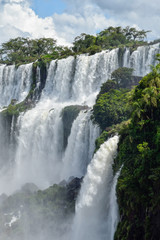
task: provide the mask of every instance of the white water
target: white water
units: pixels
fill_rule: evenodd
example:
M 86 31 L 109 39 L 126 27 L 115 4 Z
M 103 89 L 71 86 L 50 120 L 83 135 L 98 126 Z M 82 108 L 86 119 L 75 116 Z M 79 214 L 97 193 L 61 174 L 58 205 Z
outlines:
M 118 136 L 114 136 L 104 143 L 97 152 L 94 156 L 91 162 L 88 167 L 86 176 L 84 178 L 81 188 L 79 197 L 76 206 L 76 213 L 73 228 L 73 240 L 80 240 L 113 240 L 113 236 L 115 231 L 118 220 L 118 212 L 115 194 L 115 186 L 117 179 L 117 175 L 115 178 L 113 177 L 112 166 L 113 160 L 117 151 Z M 111 214 L 112 220 L 110 217 Z
M 118 222 L 118 210 L 115 191 L 118 175 L 113 178 L 112 167 L 113 158 L 117 148 L 118 136 L 112 138 L 102 145 L 99 151 L 92 157 L 94 150 L 94 143 L 99 134 L 99 128 L 90 121 L 91 110 L 82 110 L 72 124 L 70 135 L 68 138 L 68 144 L 65 150 L 63 141 L 64 137 L 62 116 L 61 115 L 63 108 L 70 105 L 87 105 L 92 107 L 101 86 L 106 80 L 110 78 L 112 72 L 119 67 L 118 58 L 118 48 L 111 51 L 104 51 L 91 56 L 82 55 L 78 56 L 51 62 L 48 70 L 46 83 L 41 95 L 41 99 L 34 108 L 19 116 L 16 124 L 16 119 L 12 119 L 10 124 L 0 119 L 0 193 L 4 192 L 10 194 L 27 182 L 32 182 L 42 189 L 59 182 L 64 179 L 68 180 L 69 176 L 79 177 L 83 176 L 87 171 L 76 207 L 76 214 L 73 228 L 74 230 L 71 240 L 113 240 L 114 233 Z M 21 65 L 17 70 L 14 66 L 0 65 L 0 108 L 9 105 L 12 99 L 15 99 L 19 102 L 25 99 L 29 92 L 32 81 L 32 64 Z M 142 76 L 150 71 L 150 65 L 155 63 L 155 54 L 159 52 L 160 48 L 159 44 L 139 48 L 131 54 L 127 48 L 123 57 L 123 66 L 134 68 L 134 75 L 138 75 Z M 37 68 L 37 77 L 36 81 L 38 89 L 40 83 L 40 72 Z
M 76 120 L 73 122 L 72 129 L 70 136 L 69 136 L 67 148 L 64 154 L 63 159 L 63 166 L 61 176 L 62 180 L 63 178 L 67 179 L 71 176 L 74 176 L 81 177 L 85 175 L 88 164 L 92 158 L 94 150 L 95 145 L 94 144 L 95 140 L 99 135 L 99 129 L 97 125 L 94 125 L 90 119 L 91 114 L 90 111 L 86 112 L 86 110 L 82 110 Z
M 147 74 L 151 71 L 151 65 L 155 65 L 157 63 L 155 59 L 156 54 L 160 53 L 160 43 L 159 43 L 152 45 L 148 46 L 144 46 L 138 47 L 136 51 L 134 51 L 130 56 L 130 50 L 126 48 L 123 59 L 123 66 L 131 68 L 130 67 L 134 69 L 134 75 L 139 76 L 143 76 Z
M 119 211 L 117 201 L 116 191 L 117 181 L 121 171 L 121 168 L 116 174 L 114 177 L 110 194 L 109 206 L 110 205 L 107 217 L 107 227 L 106 232 L 107 230 L 107 235 L 111 236 L 110 237 L 109 239 L 113 240 L 114 239 L 114 235 L 117 227 L 117 225 L 119 221 Z
M 28 182 L 32 182 L 36 184 L 41 188 L 45 188 L 54 183 L 57 183 L 63 179 L 67 179 L 71 176 L 80 177 L 85 174 L 87 166 L 91 159 L 94 151 L 94 143 L 99 134 L 99 128 L 91 122 L 90 117 L 91 113 L 86 111 L 81 111 L 78 117 L 74 120 L 65 153 L 63 149 L 63 130 L 61 112 L 65 106 L 78 104 L 79 105 L 87 104 L 92 107 L 102 82 L 109 78 L 112 71 L 118 67 L 118 48 L 108 53 L 103 52 L 92 56 L 81 55 L 76 58 L 71 57 L 57 61 L 52 61 L 49 68 L 45 87 L 43 90 L 40 102 L 31 110 L 20 116 L 18 120 L 18 128 L 19 130 L 17 142 L 17 147 L 15 150 L 15 166 L 10 173 L 6 173 L 4 179 L 0 185 L 0 192 L 6 191 L 10 192 Z M 12 178 L 11 184 L 7 188 L 6 176 Z
M 101 84 L 107 80 L 115 69 L 118 68 L 118 49 L 115 49 L 109 52 L 103 52 L 90 56 L 81 55 L 76 57 L 77 58 L 71 57 L 57 61 L 52 61 L 49 68 L 45 87 L 42 94 L 42 99 L 47 97 L 57 102 L 65 102 L 69 101 L 73 103 L 82 104 L 86 104 L 90 106 L 94 104 L 96 96 L 100 88 Z
M 110 77 L 112 72 L 119 67 L 118 58 L 118 48 L 111 51 L 104 51 L 91 56 L 82 55 L 56 61 L 52 61 L 48 69 L 47 78 L 39 103 L 31 110 L 22 115 L 18 118 L 16 135 L 17 145 L 13 147 L 13 154 L 7 153 L 14 140 L 15 130 L 11 124 L 10 138 L 7 147 L 5 142 L 6 134 L 4 131 L 4 126 L 1 125 L 1 129 L 0 148 L 0 162 L 10 162 L 12 167 L 5 174 L 0 171 L 0 174 L 4 175 L 3 182 L 1 176 L 0 192 L 6 191 L 10 192 L 21 186 L 25 182 L 33 182 L 42 188 L 46 187 L 65 178 L 66 180 L 71 175 L 80 177 L 85 174 L 87 166 L 91 159 L 94 151 L 94 142 L 99 133 L 98 128 L 90 120 L 90 112 L 81 111 L 79 115 L 72 124 L 71 132 L 68 140 L 68 144 L 65 150 L 63 148 L 63 125 L 61 115 L 62 109 L 66 106 L 75 104 L 93 106 L 101 85 Z M 16 71 L 15 66 L 10 66 L 0 65 L 0 107 L 10 104 L 11 99 L 24 100 L 29 91 L 32 80 L 32 64 L 21 65 Z M 126 49 L 123 59 L 123 66 L 135 67 L 135 75 L 143 75 L 149 71 L 149 65 L 154 64 L 155 55 L 160 49 L 159 43 L 151 46 L 140 47 L 130 55 L 129 49 Z M 37 68 L 37 84 L 40 79 L 40 72 Z M 12 183 L 8 187 L 8 176 Z
M 27 182 L 32 182 L 42 189 L 46 188 L 54 183 L 58 183 L 65 178 L 67 181 L 70 176 L 76 176 L 80 177 L 85 174 L 88 162 L 91 160 L 95 146 L 95 140 L 99 135 L 99 129 L 96 124 L 95 126 L 90 119 L 90 110 L 81 111 L 78 117 L 74 120 L 67 146 L 64 153 L 63 142 L 63 125 L 61 115 L 62 108 L 66 105 L 53 103 L 50 101 L 45 101 L 45 109 L 44 106 L 44 101 L 38 104 L 37 107 L 21 115 L 18 120 L 19 133 L 17 146 L 15 156 L 15 165 L 11 172 L 5 173 L 3 180 L 1 177 L 0 192 L 5 192 L 9 193 L 20 187 Z M 8 185 L 8 181 L 10 181 L 9 187 Z M 72 145 L 73 141 L 75 145 Z
M 12 99 L 16 99 L 18 103 L 19 102 L 23 101 L 28 94 L 29 92 L 32 80 L 32 63 L 29 64 L 18 66 L 18 69 L 13 65 L 10 66 L 0 65 L 0 107 L 6 106 L 9 105 Z

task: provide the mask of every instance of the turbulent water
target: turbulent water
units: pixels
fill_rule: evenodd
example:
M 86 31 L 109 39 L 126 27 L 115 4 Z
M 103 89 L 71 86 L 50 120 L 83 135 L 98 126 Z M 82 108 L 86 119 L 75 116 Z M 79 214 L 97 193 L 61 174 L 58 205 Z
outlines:
M 118 136 L 114 136 L 102 145 L 98 151 L 94 156 L 91 162 L 88 167 L 87 172 L 82 185 L 79 198 L 77 202 L 75 219 L 73 229 L 73 239 L 80 240 L 82 239 L 87 240 L 105 240 L 105 239 L 109 240 L 113 239 L 114 234 L 118 220 L 118 210 L 116 205 L 115 196 L 115 184 L 117 179 L 118 178 L 114 179 L 112 171 L 112 166 L 113 160 L 117 150 Z
M 19 116 L 16 126 L 15 140 L 17 143 L 14 149 L 14 159 L 12 159 L 13 164 L 12 168 L 5 173 L 0 185 L 0 192 L 11 192 L 22 185 L 27 182 L 33 182 L 41 188 L 44 188 L 56 182 L 56 183 L 71 176 L 80 177 L 85 174 L 87 166 L 91 159 L 94 151 L 94 143 L 99 134 L 98 126 L 92 123 L 90 119 L 91 114 L 90 109 L 81 110 L 78 117 L 73 121 L 67 146 L 64 150 L 64 134 L 63 129 L 62 114 L 64 107 L 71 105 L 87 105 L 91 107 L 95 101 L 96 96 L 101 85 L 106 79 L 110 77 L 112 71 L 118 67 L 118 48 L 109 52 L 104 52 L 90 56 L 81 55 L 76 58 L 71 57 L 57 61 L 52 61 L 47 71 L 47 77 L 45 86 L 42 92 L 40 100 L 34 108 Z M 31 72 L 30 68 L 33 64 L 20 66 L 17 70 L 12 65 L 13 73 L 7 76 L 5 71 L 3 70 L 1 76 L 2 87 L 11 86 L 19 91 L 19 95 L 8 91 L 5 91 L 11 95 L 10 99 L 15 98 L 19 101 L 27 93 L 28 87 L 32 83 Z M 10 101 L 2 96 L 3 101 L 6 106 Z M 7 187 L 8 178 L 12 179 L 11 184 Z M 6 143 L 2 143 L 1 149 L 4 149 Z M 7 66 L 1 66 L 2 69 L 9 69 Z M 20 83 L 16 85 L 18 75 Z M 8 86 L 4 80 L 8 78 Z M 40 77 L 37 72 L 38 81 Z M 25 86 L 25 88 L 20 87 L 18 85 Z M 27 67 L 29 70 L 26 72 Z M 24 68 L 24 71 L 20 71 Z M 9 145 L 10 148 L 10 140 Z
M 75 103 L 91 105 L 92 106 L 95 100 L 95 98 L 102 83 L 106 81 L 110 76 L 112 72 L 118 67 L 118 48 L 107 53 L 103 52 L 99 53 L 92 56 L 81 55 L 75 58 L 71 57 L 57 61 L 52 61 L 49 68 L 48 73 L 47 82 L 46 80 L 46 85 L 43 91 L 43 97 L 53 98 L 57 102 L 62 102 L 71 101 Z
M 98 126 L 94 124 L 91 119 L 91 109 L 102 84 L 110 78 L 113 71 L 119 67 L 125 66 L 134 68 L 134 75 L 139 76 L 143 76 L 150 71 L 150 65 L 156 65 L 155 54 L 160 53 L 160 43 L 153 45 L 140 47 L 131 53 L 130 49 L 126 48 L 122 56 L 118 48 L 111 51 L 104 51 L 91 56 L 83 55 L 78 56 L 51 62 L 46 71 L 47 75 L 46 79 L 42 78 L 40 69 L 37 67 L 36 78 L 36 90 L 33 97 L 36 101 L 35 107 L 28 111 L 20 114 L 18 118 L 14 117 L 10 117 L 7 122 L 0 114 L 0 193 L 12 193 L 26 183 L 31 182 L 35 183 L 39 188 L 43 189 L 55 183 L 58 183 L 64 179 L 67 181 L 71 176 L 76 177 L 83 177 L 86 173 L 87 167 L 91 160 L 93 155 L 95 146 L 94 143 L 100 132 Z M 117 221 L 117 211 L 115 193 L 116 178 L 113 179 L 111 164 L 113 157 L 109 156 L 107 161 L 105 154 L 113 155 L 116 150 L 117 136 L 110 141 L 113 148 L 111 152 L 107 142 L 103 147 L 107 145 L 108 152 L 101 150 L 93 159 L 83 184 L 79 200 L 77 204 L 75 235 L 77 234 L 74 240 L 85 239 L 107 239 L 113 239 L 113 236 Z M 33 82 L 33 63 L 24 65 L 18 67 L 12 66 L 0 65 L 0 110 L 9 105 L 13 99 L 17 102 L 23 101 L 29 93 Z M 71 106 L 68 112 L 70 119 L 63 119 L 63 114 L 64 110 L 67 106 Z M 72 108 L 73 104 L 80 113 L 74 116 Z M 85 221 L 86 225 L 83 224 L 84 218 L 89 220 Z M 40 85 L 43 79 L 43 87 Z M 81 231 L 82 227 L 84 230 L 82 235 Z M 88 230 L 94 228 L 94 232 Z M 108 222 L 106 214 L 111 223 Z M 66 128 L 69 135 L 66 134 Z

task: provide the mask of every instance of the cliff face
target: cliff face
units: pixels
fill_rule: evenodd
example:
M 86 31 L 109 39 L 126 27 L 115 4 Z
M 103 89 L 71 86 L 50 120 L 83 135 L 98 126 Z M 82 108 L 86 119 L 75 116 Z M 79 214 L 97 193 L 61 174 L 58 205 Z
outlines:
M 115 240 L 120 240 L 124 239 L 131 240 L 135 240 L 139 239 L 146 240 L 155 240 L 159 239 L 160 231 L 159 227 L 160 205 L 160 125 L 159 117 L 160 115 L 160 65 L 157 65 L 150 74 L 149 74 L 141 80 L 139 85 L 136 87 L 132 96 L 132 113 L 130 123 L 120 132 L 121 136 L 119 146 L 118 156 L 115 161 L 115 165 L 123 165 L 120 177 L 118 181 L 117 190 L 120 215 L 120 221 L 115 236 Z

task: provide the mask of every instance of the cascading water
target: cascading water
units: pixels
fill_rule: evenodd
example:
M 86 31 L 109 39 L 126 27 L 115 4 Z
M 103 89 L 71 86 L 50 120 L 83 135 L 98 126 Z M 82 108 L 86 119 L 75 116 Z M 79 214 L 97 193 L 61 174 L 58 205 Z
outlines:
M 16 99 L 18 103 L 19 102 L 23 101 L 25 99 L 29 92 L 32 80 L 32 63 L 29 64 L 18 66 L 18 70 L 14 65 L 10 66 L 0 65 L 0 107 L 6 106 L 10 103 L 12 99 Z
M 156 54 L 160 53 L 160 43 L 157 43 L 157 44 L 146 46 L 142 46 L 137 48 L 137 50 L 133 51 L 130 55 L 130 51 L 127 47 L 125 50 L 123 58 L 123 66 L 126 67 L 132 68 L 134 69 L 134 73 L 133 74 L 137 76 L 143 76 L 149 73 L 151 69 L 150 65 L 154 65 L 157 63 L 155 58 Z
M 107 217 L 107 227 L 106 232 L 107 230 L 107 235 L 111 237 L 108 239 L 114 239 L 114 235 L 116 230 L 119 219 L 119 213 L 117 201 L 116 191 L 117 181 L 121 171 L 121 167 L 119 171 L 118 171 L 114 177 L 110 194 L 109 206 L 110 204 L 109 211 Z
M 118 49 L 108 52 L 104 52 L 90 56 L 81 55 L 76 58 L 71 57 L 57 61 L 52 61 L 49 67 L 45 86 L 42 92 L 40 100 L 36 107 L 19 116 L 18 121 L 18 126 L 19 131 L 17 139 L 17 147 L 15 150 L 14 169 L 11 175 L 12 180 L 9 189 L 12 191 L 26 182 L 33 182 L 41 188 L 44 188 L 65 178 L 67 180 L 71 175 L 80 177 L 85 174 L 86 168 L 92 157 L 94 150 L 94 143 L 99 134 L 99 130 L 97 126 L 93 124 L 90 118 L 91 115 L 90 110 L 81 111 L 72 125 L 71 132 L 68 140 L 68 144 L 65 150 L 63 148 L 63 136 L 62 111 L 64 107 L 71 105 L 87 105 L 92 106 L 101 84 L 110 76 L 111 72 L 118 67 Z M 5 184 L 1 183 L 1 192 L 6 188 Z M 73 143 L 74 141 L 74 151 L 71 151 Z M 40 77 L 38 69 L 37 75 L 39 80 Z
M 85 172 L 87 167 L 87 163 L 91 160 L 94 149 L 94 143 L 99 134 L 99 128 L 95 125 L 94 125 L 90 119 L 90 112 L 86 110 L 81 112 L 74 122 L 65 152 L 63 148 L 63 130 L 61 114 L 63 107 L 63 105 L 54 106 L 54 109 L 50 110 L 46 108 L 42 110 L 40 103 L 36 109 L 27 112 L 24 116 L 22 114 L 19 118 L 20 130 L 18 140 L 18 144 L 15 159 L 16 164 L 13 179 L 10 185 L 13 189 L 22 185 L 27 182 L 33 182 L 41 188 L 45 188 L 54 183 L 57 183 L 64 179 L 68 179 L 71 176 L 76 176 L 81 177 Z
M 96 96 L 100 88 L 101 84 L 107 80 L 115 69 L 118 68 L 118 49 L 115 49 L 109 52 L 103 52 L 90 56 L 81 55 L 76 58 L 71 57 L 57 61 L 52 61 L 49 68 L 45 87 L 42 93 L 41 99 L 45 99 L 47 97 L 57 102 L 70 102 L 78 104 L 84 104 L 92 106 L 94 104 Z
M 69 176 L 80 177 L 86 173 L 76 209 L 76 215 L 74 223 L 74 236 L 69 239 L 76 240 L 98 240 L 112 240 L 118 219 L 118 213 L 115 192 L 115 188 L 118 175 L 113 178 L 112 167 L 112 162 L 117 146 L 118 138 L 116 135 L 103 145 L 95 155 L 91 163 L 90 162 L 94 151 L 94 143 L 99 134 L 99 128 L 90 120 L 91 110 L 101 85 L 111 77 L 111 73 L 120 66 L 130 67 L 134 67 L 134 75 L 142 76 L 150 71 L 150 65 L 155 63 L 155 54 L 160 52 L 160 44 L 150 45 L 151 46 L 138 47 L 137 50 L 131 53 L 129 49 L 126 49 L 123 55 L 123 63 L 119 64 L 119 50 L 115 49 L 111 51 L 104 51 L 91 56 L 83 55 L 72 57 L 51 62 L 49 68 L 47 68 L 47 78 L 42 79 L 41 69 L 37 67 L 36 78 L 36 88 L 32 98 L 38 102 L 35 107 L 24 113 L 20 114 L 18 118 L 9 116 L 7 122 L 0 112 L 0 193 L 12 193 L 27 182 L 33 182 L 40 188 L 45 188 L 64 179 L 68 180 Z M 12 99 L 22 102 L 29 93 L 32 82 L 32 63 L 20 66 L 20 67 L 0 65 L 0 104 L 1 112 L 3 107 L 9 105 Z M 68 106 L 73 106 L 78 109 L 79 114 L 72 118 L 69 128 L 64 127 L 63 110 Z M 41 86 L 41 80 L 45 81 Z M 68 134 L 64 133 L 67 128 Z M 80 104 L 82 108 L 78 108 Z M 87 171 L 87 167 L 90 164 Z
M 118 215 L 118 210 L 116 206 L 117 204 L 115 200 L 115 185 L 117 177 L 114 179 L 112 170 L 112 166 L 113 160 L 117 150 L 118 140 L 118 136 L 114 136 L 108 140 L 108 141 L 101 145 L 100 149 L 97 151 L 88 167 L 86 176 L 84 178 L 81 189 L 80 194 L 76 206 L 76 213 L 73 228 L 73 240 L 82 240 L 80 239 L 89 240 L 106 240 L 113 240 L 113 235 L 116 228 L 116 224 L 118 221 L 117 217 Z M 111 208 L 115 210 L 113 216 L 112 220 L 108 218 L 110 214 Z M 112 185 L 114 186 L 112 190 Z
M 71 133 L 68 140 L 68 144 L 65 152 L 63 158 L 63 162 L 64 164 L 62 170 L 61 178 L 63 178 L 67 179 L 71 176 L 76 176 L 80 178 L 80 177 L 84 176 L 86 172 L 87 166 L 91 159 L 94 151 L 94 142 L 97 137 L 99 134 L 99 129 L 97 125 L 94 125 L 90 119 L 91 115 L 91 111 L 82 110 L 76 120 L 73 123 Z
M 18 186 L 28 181 L 32 181 L 42 188 L 47 186 L 53 182 L 56 182 L 65 178 L 67 179 L 70 175 L 79 176 L 83 175 L 94 151 L 94 142 L 99 133 L 96 126 L 90 121 L 90 116 L 89 109 L 86 113 L 83 109 L 75 120 L 72 125 L 66 148 L 64 150 L 64 136 L 62 118 L 62 109 L 67 106 L 72 105 L 87 105 L 92 107 L 95 101 L 96 96 L 102 83 L 106 81 L 110 77 L 112 72 L 119 67 L 118 58 L 119 49 L 115 49 L 111 51 L 104 51 L 91 56 L 82 55 L 78 56 L 51 62 L 48 69 L 46 83 L 42 92 L 39 103 L 31 110 L 19 116 L 16 127 L 14 126 L 14 131 L 9 130 L 7 134 L 4 131 L 4 121 L 3 123 L 1 135 L 6 136 L 0 139 L 1 147 L 1 162 L 12 162 L 11 166 L 15 167 L 12 180 L 14 184 L 13 190 Z M 29 91 L 32 81 L 32 64 L 21 65 L 17 70 L 14 66 L 10 66 L 0 65 L 0 91 L 1 95 L 0 102 L 1 107 L 9 104 L 13 98 L 19 101 L 24 100 Z M 158 53 L 160 48 L 159 43 L 155 45 L 140 47 L 130 55 L 130 52 L 127 48 L 123 56 L 123 66 L 135 67 L 135 73 L 139 75 L 145 74 L 148 70 L 150 64 L 154 64 L 155 53 Z M 8 154 L 6 145 L 10 148 L 13 136 L 10 132 L 15 132 L 18 128 L 17 138 L 17 146 L 12 147 L 12 154 Z M 40 69 L 37 67 L 36 80 L 38 88 L 40 81 Z M 4 142 L 6 138 L 9 145 Z M 13 124 L 10 123 L 13 130 Z M 36 94 L 35 99 L 38 99 Z

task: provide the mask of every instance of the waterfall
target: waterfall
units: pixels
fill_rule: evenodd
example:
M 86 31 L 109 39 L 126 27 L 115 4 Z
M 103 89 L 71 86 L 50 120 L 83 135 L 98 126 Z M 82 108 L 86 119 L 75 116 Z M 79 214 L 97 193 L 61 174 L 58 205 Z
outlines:
M 10 185 L 6 189 L 5 181 L 6 177 L 0 184 L 0 192 L 11 192 L 20 187 L 27 182 L 32 182 L 42 189 L 46 188 L 54 183 L 57 183 L 64 179 L 67 179 L 71 176 L 79 177 L 84 175 L 89 161 L 91 160 L 95 146 L 95 140 L 99 135 L 99 129 L 97 125 L 93 124 L 90 118 L 91 114 L 90 110 L 81 110 L 78 116 L 74 121 L 72 125 L 71 131 L 66 149 L 64 149 L 63 141 L 64 137 L 62 117 L 62 112 L 65 105 L 53 103 L 50 101 L 42 101 L 33 109 L 19 116 L 18 121 L 19 132 L 17 141 L 17 145 L 15 153 L 14 165 L 12 167 L 12 174 L 5 171 L 5 176 L 10 175 L 11 180 Z
M 118 67 L 118 49 L 106 52 L 105 51 L 91 56 L 82 55 L 78 56 L 51 62 L 48 69 L 46 83 L 39 101 L 35 107 L 18 117 L 18 129 L 17 144 L 14 155 L 14 168 L 9 174 L 5 173 L 6 177 L 9 175 L 12 180 L 10 186 L 4 188 L 5 184 L 3 181 L 0 187 L 0 193 L 6 189 L 11 192 L 22 185 L 27 182 L 33 182 L 42 189 L 47 187 L 64 179 L 68 179 L 71 175 L 75 177 L 79 177 L 85 174 L 87 166 L 91 159 L 94 151 L 94 143 L 99 134 L 99 128 L 90 121 L 91 114 L 90 110 L 80 111 L 79 115 L 75 120 L 71 128 L 70 135 L 68 138 L 68 144 L 65 150 L 63 148 L 64 144 L 63 142 L 64 138 L 62 118 L 61 116 L 63 108 L 74 104 L 92 106 L 102 83 L 106 81 L 110 76 L 112 71 Z M 20 66 L 14 73 L 14 82 L 20 79 L 18 84 L 13 86 L 17 86 L 16 93 L 12 95 L 17 99 L 21 100 L 27 92 L 22 88 L 23 84 L 28 90 L 31 75 L 28 71 L 32 68 L 32 64 Z M 39 82 L 40 76 L 40 72 L 37 68 L 37 83 Z M 74 142 L 74 151 L 72 150 Z
M 114 234 L 118 221 L 118 209 L 116 195 L 116 187 L 119 171 L 114 177 L 112 170 L 113 159 L 117 150 L 118 136 L 113 137 L 103 144 L 94 156 L 95 140 L 99 135 L 100 131 L 98 126 L 92 122 L 91 118 L 93 105 L 102 84 L 110 78 L 112 72 L 121 66 L 134 68 L 134 75 L 139 76 L 143 76 L 150 71 L 150 65 L 156 65 L 155 54 L 160 53 L 160 43 L 154 45 L 138 47 L 136 51 L 131 52 L 129 48 L 125 48 L 123 56 L 120 57 L 119 49 L 107 50 L 90 56 L 83 54 L 75 57 L 71 56 L 65 59 L 51 61 L 42 74 L 41 68 L 34 69 L 32 63 L 17 67 L 13 65 L 12 66 L 0 65 L 0 193 L 5 193 L 10 194 L 21 188 L 27 182 L 36 184 L 40 189 L 44 189 L 63 180 L 67 181 L 71 176 L 80 178 L 85 175 L 76 205 L 76 212 L 73 224 L 73 230 L 69 239 L 76 240 L 113 240 Z M 3 108 L 9 105 L 14 98 L 13 103 L 18 103 L 25 100 L 33 85 L 33 79 L 35 86 L 32 100 L 35 100 L 35 106 L 31 109 L 17 116 L 3 115 Z M 64 117 L 64 110 L 69 108 L 66 116 L 71 115 L 67 118 Z M 67 232 L 64 239 L 68 238 L 68 232 Z
M 114 234 L 116 230 L 119 219 L 118 211 L 118 207 L 117 200 L 116 191 L 117 181 L 121 171 L 121 167 L 120 169 L 116 174 L 114 177 L 111 190 L 110 195 L 109 206 L 110 204 L 109 211 L 107 219 L 107 235 L 109 235 L 111 240 L 115 239 L 114 238 Z
M 1 181 L 0 192 L 4 191 L 4 189 L 10 189 L 14 190 L 26 182 L 33 182 L 43 189 L 53 183 L 69 178 L 71 176 L 80 177 L 86 173 L 87 166 L 91 159 L 94 151 L 94 142 L 99 134 L 99 128 L 90 121 L 91 114 L 91 110 L 81 110 L 79 114 L 70 125 L 69 135 L 66 135 L 63 121 L 62 120 L 62 111 L 66 106 L 77 105 L 92 107 L 95 101 L 98 92 L 103 82 L 110 78 L 112 72 L 119 67 L 118 59 L 119 49 L 114 49 L 111 51 L 105 51 L 89 56 L 84 54 L 74 57 L 72 56 L 65 59 L 51 61 L 50 65 L 46 68 L 47 74 L 46 81 L 44 81 L 44 89 L 41 85 L 41 75 L 40 68 L 37 66 L 36 81 L 35 98 L 38 102 L 34 108 L 20 115 L 17 119 L 1 120 L 0 157 L 1 166 L 8 168 L 8 163 L 11 169 L 4 173 L 1 168 L 0 174 L 5 176 L 10 176 L 12 184 L 7 188 L 7 183 Z M 7 106 L 13 98 L 19 102 L 25 99 L 29 92 L 32 82 L 32 63 L 30 64 L 22 65 L 17 68 L 13 65 L 12 66 L 0 65 L 0 107 Z M 123 66 L 134 67 L 134 75 L 143 75 L 149 71 L 149 64 L 155 64 L 155 54 L 159 52 L 160 47 L 158 43 L 154 45 L 138 47 L 137 50 L 131 53 L 127 47 L 123 56 Z M 41 88 L 42 93 L 38 96 L 39 88 Z
M 0 107 L 6 106 L 9 105 L 12 99 L 16 99 L 18 103 L 19 102 L 23 101 L 25 99 L 29 92 L 32 80 L 32 63 L 28 64 L 27 64 L 19 66 L 17 70 L 15 66 L 15 65 L 8 66 L 4 65 L 0 65 Z
M 96 239 L 105 240 L 113 240 L 113 232 L 116 228 L 117 219 L 118 213 L 116 205 L 115 196 L 115 186 L 117 179 L 117 175 L 115 178 L 113 177 L 112 166 L 113 160 L 117 150 L 118 140 L 118 136 L 114 136 L 104 143 L 97 152 L 94 156 L 92 160 L 87 169 L 87 173 L 84 178 L 80 192 L 79 198 L 78 198 L 76 206 L 76 213 L 73 228 L 73 240 L 80 240 L 82 239 L 87 240 L 98 240 Z M 112 221 L 110 222 L 111 219 L 108 219 L 112 212 Z M 112 207 L 113 211 L 111 211 Z
M 64 102 L 69 101 L 80 104 L 86 104 L 91 106 L 94 104 L 96 96 L 100 88 L 101 84 L 107 80 L 115 69 L 118 68 L 118 49 L 115 49 L 109 52 L 104 51 L 96 54 L 92 56 L 81 55 L 76 57 L 77 58 L 72 57 L 68 57 L 67 59 L 58 60 L 58 61 L 53 60 L 50 65 L 48 72 L 46 83 L 44 90 L 43 90 L 41 99 L 45 99 L 46 97 L 52 99 L 57 102 Z
M 138 50 L 133 51 L 130 55 L 130 51 L 127 47 L 125 50 L 123 58 L 123 66 L 126 67 L 132 68 L 134 69 L 134 73 L 133 74 L 137 76 L 143 76 L 147 74 L 151 71 L 151 67 L 149 66 L 157 64 L 159 62 L 156 62 L 155 58 L 156 54 L 160 53 L 160 43 L 157 43 L 157 44 L 145 46 L 141 46 L 136 49 Z
M 95 140 L 99 135 L 99 129 L 97 125 L 93 124 L 91 120 L 90 119 L 91 115 L 91 111 L 82 110 L 76 120 L 73 123 L 71 133 L 68 140 L 68 144 L 66 150 L 64 154 L 63 161 L 62 178 L 68 179 L 71 176 L 76 176 L 80 178 L 80 177 L 84 176 L 86 172 L 87 166 L 91 159 L 93 154 L 95 145 L 94 144 Z
M 35 183 L 39 187 L 43 188 L 47 187 L 58 180 L 58 174 L 61 168 L 61 156 L 63 151 L 63 147 L 62 122 L 60 116 L 60 109 L 56 108 L 52 112 L 47 109 L 43 109 L 39 107 L 40 108 L 33 109 L 25 114 L 20 116 L 20 126 L 19 139 L 15 159 L 16 167 L 15 174 L 16 184 L 23 184 L 27 182 L 31 182 Z

